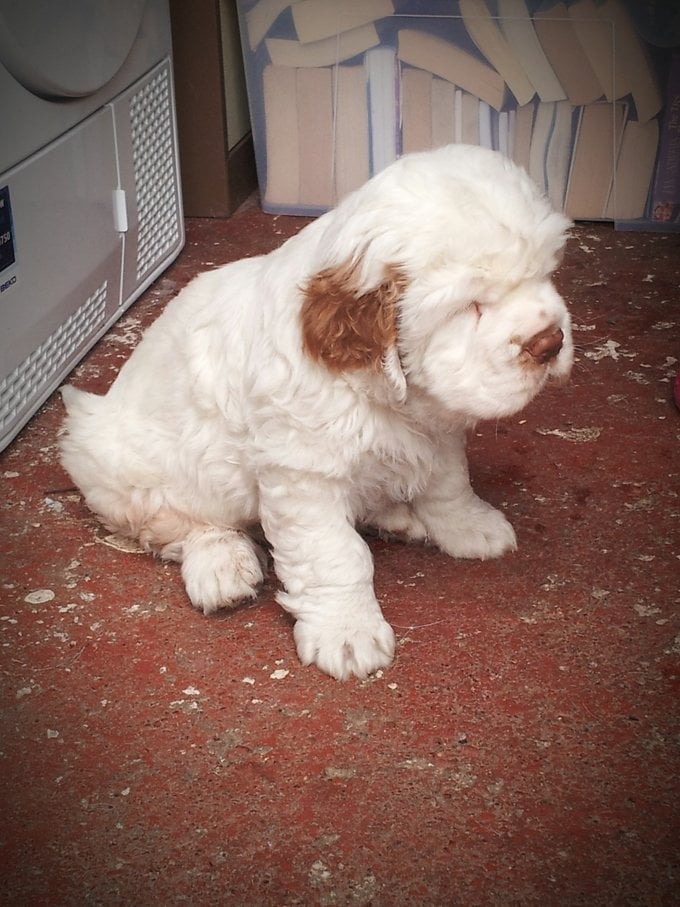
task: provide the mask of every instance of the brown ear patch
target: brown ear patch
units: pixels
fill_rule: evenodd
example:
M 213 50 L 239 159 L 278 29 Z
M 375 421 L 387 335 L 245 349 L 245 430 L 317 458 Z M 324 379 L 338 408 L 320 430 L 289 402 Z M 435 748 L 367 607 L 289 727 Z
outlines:
M 406 288 L 407 280 L 403 271 L 396 265 L 386 266 L 384 280 L 374 289 L 364 293 L 358 292 L 356 274 L 359 266 L 355 263 L 325 269 L 312 277 L 303 289 L 304 299 L 301 311 L 301 321 L 304 349 L 313 360 L 321 362 L 332 372 L 370 368 L 378 372 L 386 350 L 396 342 L 397 332 L 396 301 Z

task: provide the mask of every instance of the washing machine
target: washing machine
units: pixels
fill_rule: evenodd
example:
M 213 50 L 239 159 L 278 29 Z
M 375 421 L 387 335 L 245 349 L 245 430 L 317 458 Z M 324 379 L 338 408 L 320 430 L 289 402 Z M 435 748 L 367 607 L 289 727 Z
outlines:
M 184 241 L 174 102 L 169 8 L 166 0 L 0 0 L 0 449 L 4 448 L 89 348 L 178 254 Z

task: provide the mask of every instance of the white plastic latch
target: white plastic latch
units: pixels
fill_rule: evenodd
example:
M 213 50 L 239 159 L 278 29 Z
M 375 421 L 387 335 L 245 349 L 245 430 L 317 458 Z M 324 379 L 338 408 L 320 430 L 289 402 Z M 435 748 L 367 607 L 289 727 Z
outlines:
M 124 189 L 113 189 L 113 208 L 114 226 L 117 232 L 124 233 L 128 231 L 128 221 L 126 199 L 126 193 Z

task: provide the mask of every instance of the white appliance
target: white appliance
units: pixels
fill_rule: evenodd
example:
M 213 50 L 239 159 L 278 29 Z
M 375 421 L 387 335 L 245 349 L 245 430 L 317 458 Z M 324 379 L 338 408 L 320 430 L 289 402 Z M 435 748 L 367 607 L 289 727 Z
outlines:
M 0 450 L 4 448 L 89 348 L 177 255 L 184 242 L 173 91 L 170 20 L 167 0 L 0 0 Z

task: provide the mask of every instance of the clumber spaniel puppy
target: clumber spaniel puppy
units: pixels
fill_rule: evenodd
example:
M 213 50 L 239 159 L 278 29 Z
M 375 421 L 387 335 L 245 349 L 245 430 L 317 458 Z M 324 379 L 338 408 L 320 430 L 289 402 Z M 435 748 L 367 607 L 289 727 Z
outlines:
M 549 279 L 563 249 L 568 220 L 552 210 L 523 171 L 498 154 L 466 145 L 404 156 L 270 254 L 228 264 L 194 279 L 148 330 L 105 397 L 66 387 L 62 391 L 68 413 L 61 441 L 63 462 L 93 511 L 110 530 L 137 539 L 149 551 L 179 562 L 190 602 L 206 614 L 254 597 L 263 577 L 262 555 L 248 532 L 259 522 L 270 545 L 281 586 L 277 601 L 292 615 L 299 658 L 338 678 L 363 677 L 391 663 L 395 637 L 374 596 L 372 556 L 355 526 L 362 523 L 435 545 L 452 557 L 493 558 L 515 548 L 515 533 L 503 514 L 478 498 L 469 484 L 464 436 L 477 420 L 509 416 L 524 407 L 550 379 L 566 379 L 573 361 L 570 321 L 564 304 Z

